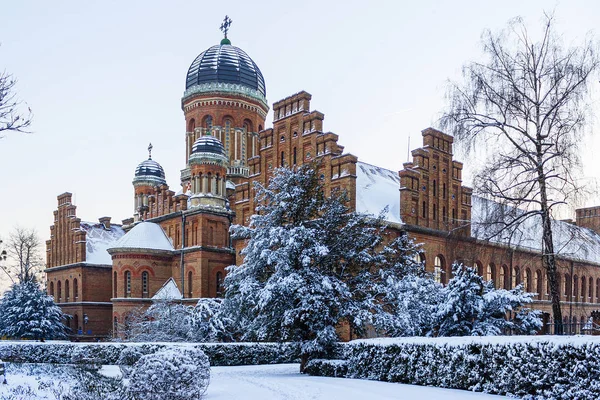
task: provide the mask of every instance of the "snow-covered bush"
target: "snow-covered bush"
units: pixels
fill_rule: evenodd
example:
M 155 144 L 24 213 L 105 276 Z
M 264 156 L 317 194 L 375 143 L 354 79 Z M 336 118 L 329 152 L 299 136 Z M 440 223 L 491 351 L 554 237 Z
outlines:
M 54 302 L 53 298 L 42 291 L 36 281 L 31 280 L 14 284 L 9 290 L 5 292 L 0 302 L 0 313 L 2 321 L 0 336 L 6 336 L 10 338 L 29 339 L 59 339 L 65 337 L 65 327 L 62 322 L 63 314 L 61 310 Z
M 314 376 L 340 377 L 344 377 L 347 375 L 348 367 L 348 363 L 346 360 L 328 359 L 313 359 L 308 362 L 305 368 L 304 373 Z
M 180 351 L 187 349 L 200 349 L 209 357 L 212 366 L 224 366 L 268 364 L 297 362 L 299 354 L 297 345 L 290 343 L 221 343 L 177 344 L 155 343 L 132 344 L 128 343 L 54 343 L 8 342 L 0 341 L 0 358 L 5 361 L 19 363 L 86 364 L 90 359 L 95 364 L 122 365 L 132 365 L 143 355 L 152 354 L 162 350 L 169 349 Z
M 135 363 L 130 378 L 128 391 L 132 394 L 135 399 L 154 400 L 178 400 L 199 399 L 205 392 L 209 384 L 210 372 L 208 358 L 201 350 L 189 351 L 162 350 L 156 353 L 143 356 Z
M 513 395 L 533 400 L 552 399 L 600 399 L 600 341 L 594 337 L 543 336 L 472 337 L 435 338 L 370 339 L 353 341 L 342 345 L 344 362 L 337 360 L 321 360 L 309 363 L 305 371 L 315 375 L 328 376 L 339 376 L 347 366 L 346 377 L 469 390 L 505 395 Z

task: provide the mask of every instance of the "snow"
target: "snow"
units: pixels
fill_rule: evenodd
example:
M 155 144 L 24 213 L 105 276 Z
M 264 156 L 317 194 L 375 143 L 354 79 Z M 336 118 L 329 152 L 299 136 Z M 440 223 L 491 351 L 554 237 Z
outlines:
M 381 346 L 389 346 L 399 344 L 431 344 L 453 346 L 461 346 L 467 344 L 497 345 L 504 344 L 516 344 L 521 343 L 525 344 L 544 343 L 550 343 L 556 346 L 582 346 L 600 343 L 600 336 L 582 335 L 566 336 L 552 336 L 549 335 L 545 336 L 473 336 L 451 337 L 436 337 L 438 338 L 422 337 L 386 338 L 360 339 L 347 342 L 351 345 L 366 344 Z
M 151 299 L 156 300 L 171 300 L 182 299 L 183 297 L 179 289 L 178 288 L 176 283 L 173 278 L 169 278 Z
M 89 264 L 102 265 L 112 265 L 112 258 L 106 250 L 109 248 L 122 237 L 125 233 L 121 226 L 111 224 L 110 228 L 106 229 L 104 225 L 100 223 L 86 222 L 82 221 L 80 225 L 81 229 L 86 232 L 86 258 L 85 262 Z
M 541 217 L 537 215 L 526 219 L 514 234 L 510 235 L 506 233 L 494 236 L 498 228 L 485 223 L 491 213 L 500 210 L 500 204 L 477 196 L 472 196 L 472 236 L 482 240 L 488 240 L 494 243 L 509 245 L 537 251 L 542 251 L 542 230 Z M 555 252 L 563 257 L 600 264 L 600 235 L 589 229 L 572 224 L 564 221 L 554 220 L 552 224 Z M 514 209 L 506 207 L 507 213 L 514 212 Z M 513 218 L 512 215 L 506 218 Z
M 255 400 L 273 400 L 336 399 L 353 400 L 376 399 L 380 400 L 405 399 L 430 399 L 443 400 L 466 399 L 497 399 L 505 397 L 464 391 L 411 385 L 354 379 L 321 377 L 316 377 L 299 374 L 299 364 L 282 364 L 276 365 L 241 366 L 231 367 L 211 367 L 211 381 L 205 396 L 205 400 Z
M 142 221 L 116 242 L 109 248 L 121 248 L 144 249 L 161 250 L 172 251 L 174 249 L 169 239 L 163 230 L 160 225 L 150 222 Z
M 388 222 L 398 223 L 402 223 L 400 216 L 400 179 L 397 173 L 386 169 L 362 162 L 357 162 L 356 167 L 356 212 L 379 215 L 384 208 L 388 206 L 388 212 L 385 218 Z
M 334 399 L 355 400 L 372 399 L 376 400 L 409 399 L 413 398 L 444 400 L 469 399 L 498 399 L 506 397 L 456 390 L 355 379 L 316 377 L 299 374 L 299 364 L 281 364 L 275 365 L 240 366 L 234 367 L 212 367 L 209 387 L 203 400 L 277 400 Z M 21 371 L 7 375 L 8 385 L 0 385 L 0 397 L 20 385 L 30 385 L 37 395 L 27 399 L 34 400 L 55 398 L 51 391 L 38 390 L 39 381 L 49 382 L 58 378 L 55 376 L 31 375 Z M 100 372 L 105 375 L 114 376 L 120 375 L 116 366 L 104 366 Z

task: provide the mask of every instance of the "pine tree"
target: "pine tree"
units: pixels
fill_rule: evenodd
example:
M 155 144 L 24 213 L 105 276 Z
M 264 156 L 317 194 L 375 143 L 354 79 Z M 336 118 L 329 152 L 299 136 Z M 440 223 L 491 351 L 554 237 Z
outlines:
M 233 238 L 248 240 L 241 254 L 245 257 L 241 266 L 230 266 L 225 280 L 226 294 L 223 309 L 241 329 L 240 334 L 243 339 L 294 341 L 299 343 L 302 356 L 301 371 L 309 358 L 327 354 L 338 339 L 336 328 L 341 322 L 347 323 L 355 332 L 361 333 L 378 313 L 386 312 L 379 289 L 385 281 L 399 278 L 418 267 L 414 261 L 413 247 L 405 248 L 410 241 L 401 237 L 384 246 L 384 227 L 382 218 L 350 212 L 343 192 L 326 197 L 315 165 L 304 165 L 296 171 L 285 168 L 278 169 L 267 187 L 257 185 L 257 214 L 252 216 L 249 227 L 232 226 Z
M 41 340 L 46 339 L 59 339 L 65 337 L 65 327 L 62 322 L 63 314 L 61 310 L 54 302 L 52 297 L 43 292 L 35 280 L 30 280 L 20 283 L 16 283 L 5 293 L 0 302 L 0 314 L 3 320 L 2 328 L 0 335 L 12 338 L 17 338 Z
M 440 336 L 469 336 L 500 335 L 510 332 L 524 334 L 535 334 L 541 327 L 541 321 L 539 311 L 529 309 L 524 305 L 531 304 L 533 293 L 525 293 L 521 284 L 511 290 L 495 289 L 491 281 L 486 282 L 476 272 L 474 268 L 466 267 L 461 264 L 454 264 L 452 268 L 453 276 L 446 287 L 442 289 L 442 299 L 436 315 L 437 320 L 435 330 L 430 333 Z

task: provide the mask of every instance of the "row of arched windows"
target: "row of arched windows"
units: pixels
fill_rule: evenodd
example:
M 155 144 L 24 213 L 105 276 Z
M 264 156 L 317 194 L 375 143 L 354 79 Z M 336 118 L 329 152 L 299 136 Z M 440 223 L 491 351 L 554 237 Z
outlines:
M 77 301 L 79 297 L 78 279 L 74 278 L 72 282 L 73 286 L 72 289 L 73 289 L 72 293 L 69 279 L 64 280 L 64 294 L 63 291 L 63 285 L 61 280 L 56 282 L 56 292 L 55 289 L 55 284 L 53 280 L 49 284 L 49 295 L 54 297 L 55 301 L 59 303 L 73 301 Z
M 480 261 L 476 261 L 474 266 L 479 274 L 486 280 L 493 281 L 496 288 L 511 289 L 522 283 L 526 292 L 537 293 L 537 299 L 547 298 L 550 291 L 546 276 L 541 269 L 532 270 L 528 268 L 521 269 L 518 265 L 511 268 L 505 264 L 496 266 L 493 262 L 484 267 Z M 557 274 L 559 294 L 565 301 L 595 303 L 600 303 L 600 278 L 587 277 L 574 275 L 572 279 L 569 274 Z M 451 266 L 447 264 L 443 255 L 439 254 L 434 259 L 434 277 L 437 282 L 446 284 L 451 277 Z M 425 262 L 425 255 L 421 253 L 417 258 L 417 262 Z
M 127 298 L 132 297 L 132 279 L 130 270 L 123 273 L 123 297 Z M 145 298 L 149 297 L 149 274 L 147 271 L 143 271 L 141 275 L 141 293 L 140 297 Z M 119 297 L 118 294 L 118 273 L 115 271 L 113 274 L 113 297 L 115 298 Z

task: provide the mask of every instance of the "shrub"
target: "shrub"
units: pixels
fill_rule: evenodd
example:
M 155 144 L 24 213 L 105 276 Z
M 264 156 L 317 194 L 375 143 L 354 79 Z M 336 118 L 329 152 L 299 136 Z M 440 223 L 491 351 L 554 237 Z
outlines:
M 136 399 L 159 400 L 180 400 L 197 399 L 201 397 L 208 387 L 210 375 L 210 369 L 208 358 L 201 350 L 192 349 L 181 352 L 172 350 L 163 350 L 156 353 L 143 356 L 136 362 L 130 377 L 129 391 Z

